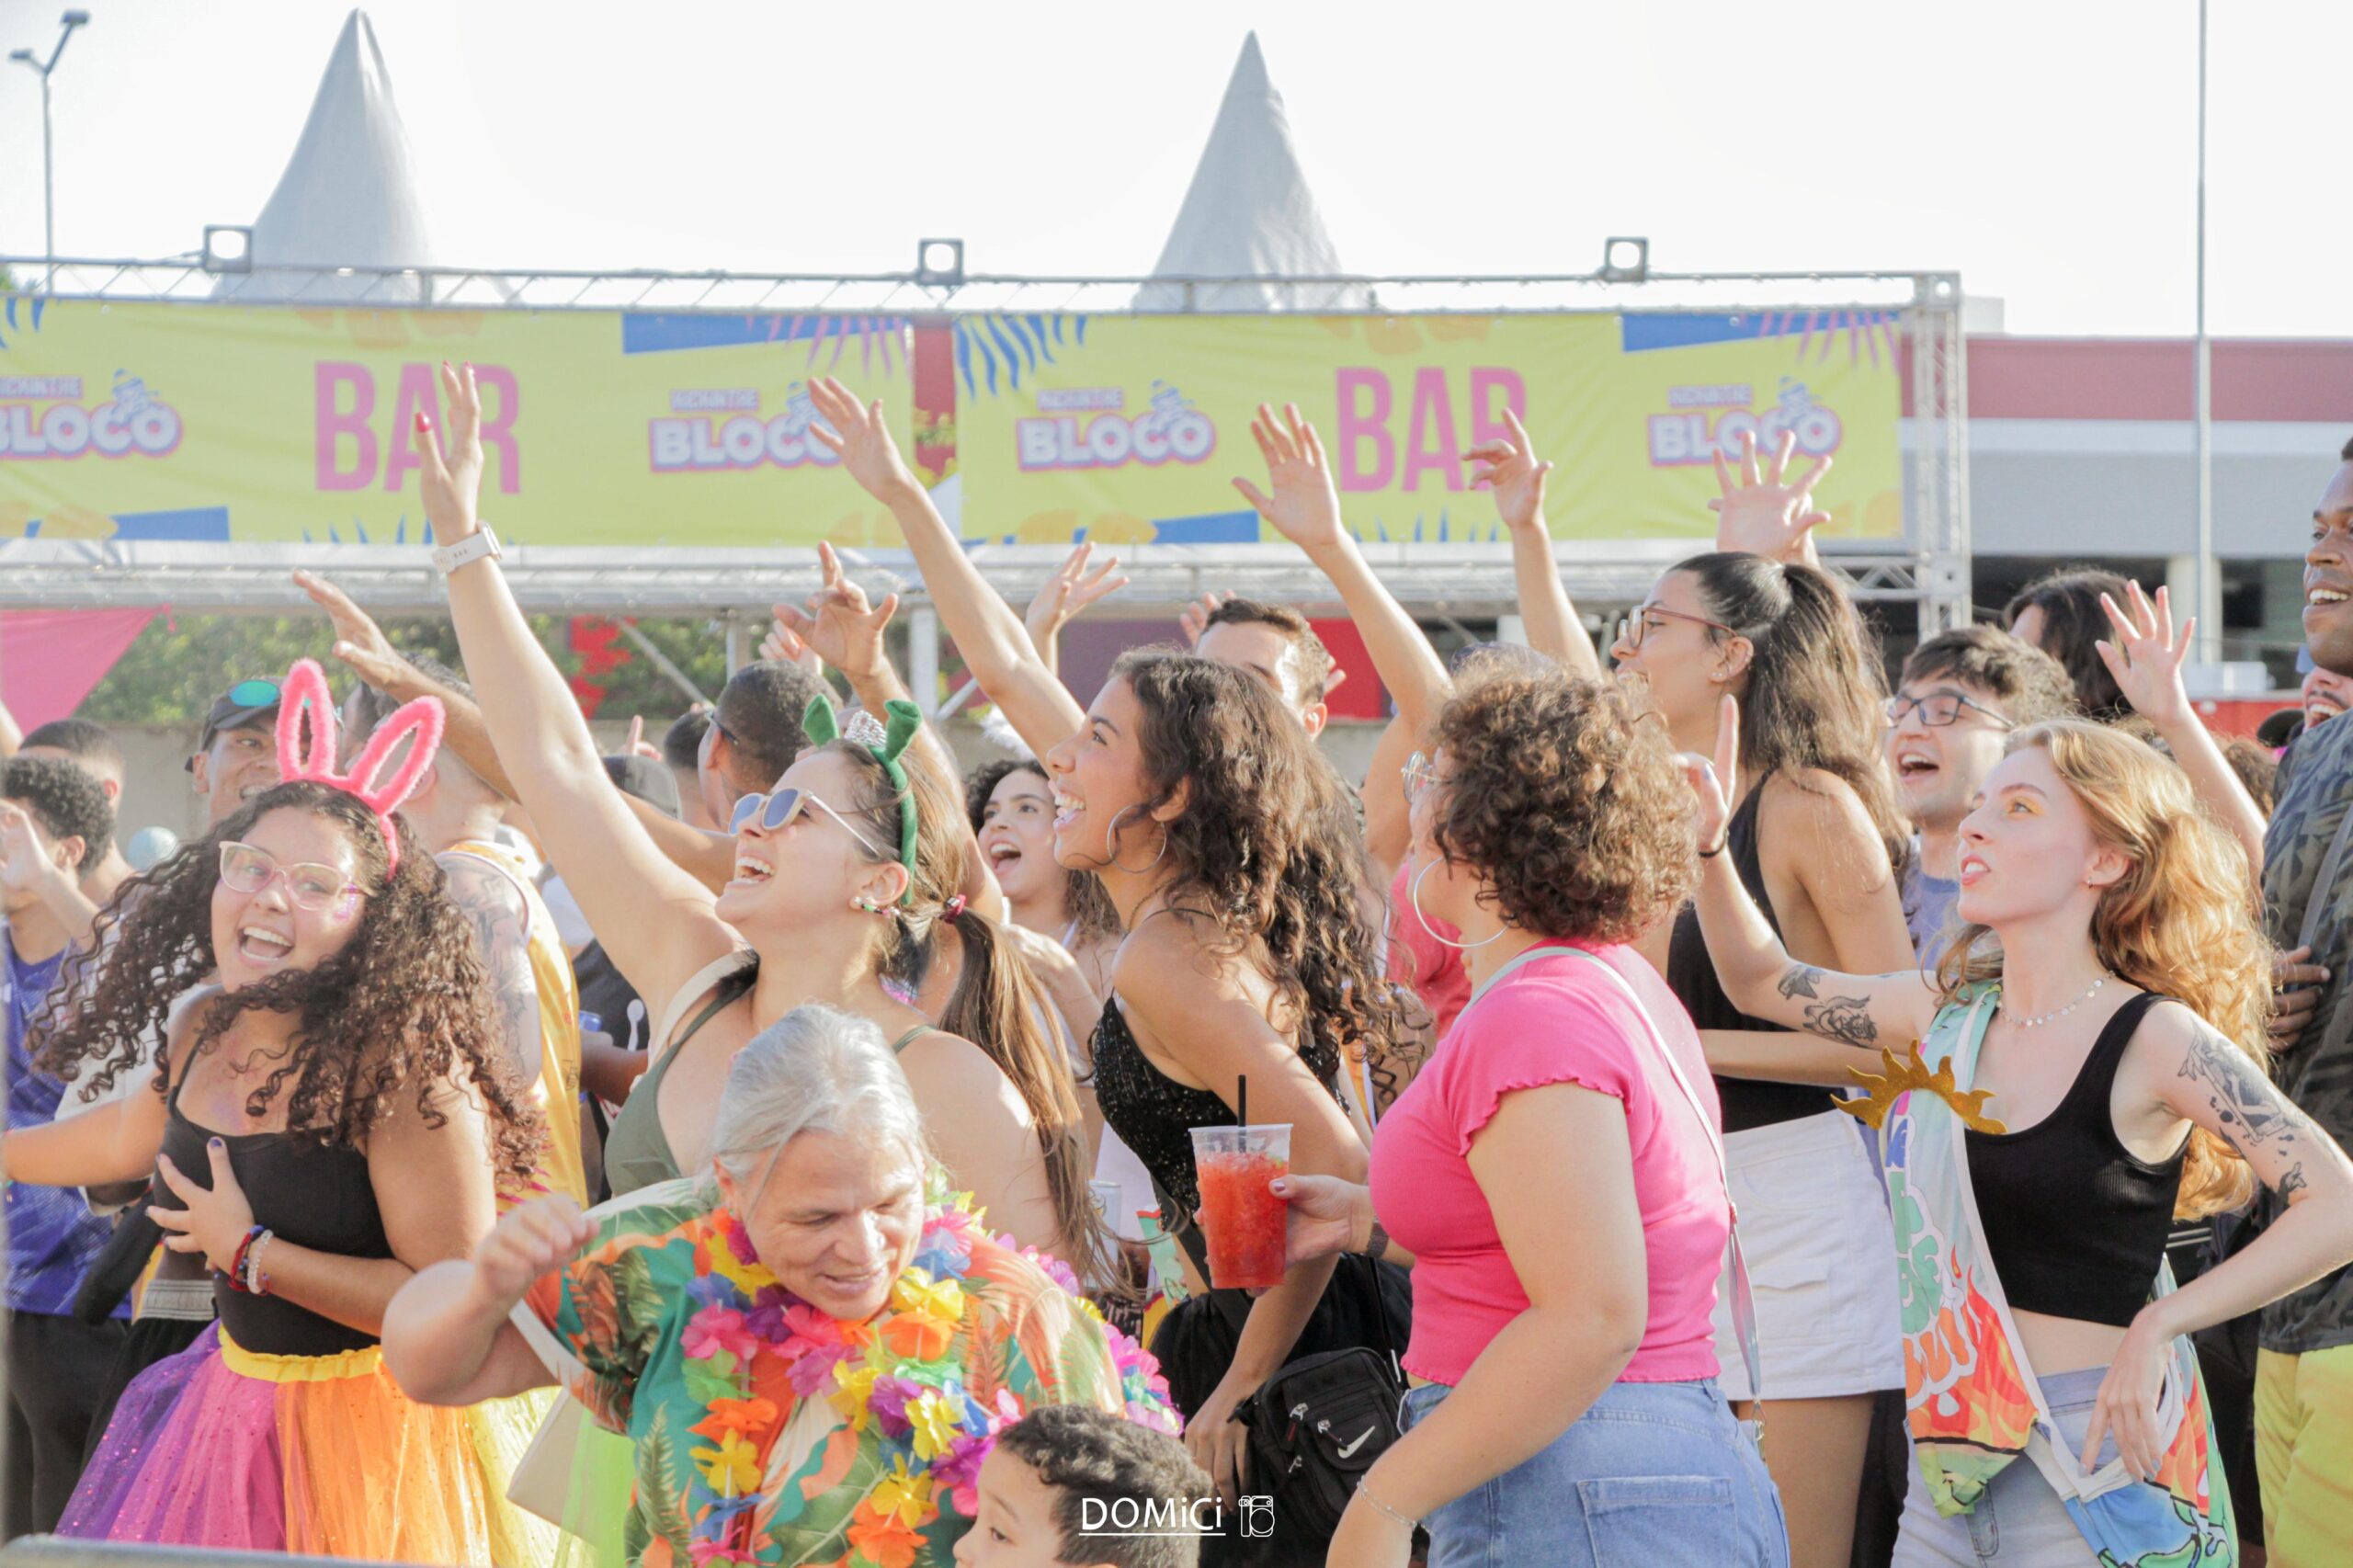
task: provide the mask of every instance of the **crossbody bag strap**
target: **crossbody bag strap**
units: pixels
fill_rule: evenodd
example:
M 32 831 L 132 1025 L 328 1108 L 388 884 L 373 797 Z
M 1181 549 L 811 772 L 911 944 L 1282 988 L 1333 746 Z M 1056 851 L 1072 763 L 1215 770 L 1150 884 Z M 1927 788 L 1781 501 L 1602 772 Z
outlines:
M 1727 1246 L 1733 1289 L 1733 1317 L 1753 1401 L 1758 1410 L 1756 1424 L 1761 1429 L 1764 1397 L 1754 1290 L 1739 1238 L 1737 1206 L 1730 1185 L 1726 1152 L 1714 1119 L 1701 1101 L 1673 1051 L 1669 1050 L 1642 997 L 1618 970 L 1598 956 L 1580 948 L 1540 949 L 1543 951 L 1566 951 L 1595 965 L 1614 983 L 1636 1012 L 1685 1099 L 1702 1127 L 1716 1164 L 1726 1199 L 1729 1217 Z
M 2307 898 L 2297 946 L 2302 949 L 2312 947 L 2327 903 L 2326 895 L 2342 870 L 2349 842 L 2353 842 L 2353 805 L 2348 805 L 2320 864 Z

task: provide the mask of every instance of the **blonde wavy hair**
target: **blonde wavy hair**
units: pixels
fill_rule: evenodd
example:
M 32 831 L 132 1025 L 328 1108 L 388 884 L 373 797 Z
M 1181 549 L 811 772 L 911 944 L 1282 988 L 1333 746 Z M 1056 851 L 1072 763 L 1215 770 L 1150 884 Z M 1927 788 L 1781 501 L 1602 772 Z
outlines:
M 2181 1001 L 2268 1073 L 2268 1023 L 2272 1007 L 2269 946 L 2257 922 L 2252 870 L 2243 847 L 2204 812 L 2181 769 L 2136 739 L 2089 721 L 2062 718 L 2028 726 L 2011 736 L 2005 754 L 2038 746 L 2085 808 L 2097 840 L 2125 856 L 2128 869 L 2100 895 L 2092 918 L 2095 950 L 2109 971 L 2137 986 Z M 2175 1217 L 2194 1219 L 2238 1207 L 2254 1193 L 2254 1174 L 2235 1150 L 2216 1135 L 2193 1126 L 2185 1159 Z M 1972 924 L 1949 948 L 1937 977 L 1948 1001 L 1965 984 L 2000 978 L 2003 956 L 1984 926 Z

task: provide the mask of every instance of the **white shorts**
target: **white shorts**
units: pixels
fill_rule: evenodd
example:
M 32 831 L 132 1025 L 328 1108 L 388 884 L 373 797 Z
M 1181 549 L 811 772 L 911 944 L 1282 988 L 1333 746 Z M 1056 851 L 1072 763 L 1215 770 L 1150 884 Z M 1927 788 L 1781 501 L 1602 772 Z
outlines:
M 1732 1134 L 1725 1141 L 1741 1241 L 1755 1290 L 1766 1401 L 1860 1394 L 1904 1386 L 1903 1348 L 1892 1225 L 1870 1131 L 1844 1111 L 1832 1112 Z M 1732 1282 L 1728 1267 L 1719 1281 L 1713 1329 L 1722 1392 L 1733 1400 L 1752 1396 L 1731 1313 Z

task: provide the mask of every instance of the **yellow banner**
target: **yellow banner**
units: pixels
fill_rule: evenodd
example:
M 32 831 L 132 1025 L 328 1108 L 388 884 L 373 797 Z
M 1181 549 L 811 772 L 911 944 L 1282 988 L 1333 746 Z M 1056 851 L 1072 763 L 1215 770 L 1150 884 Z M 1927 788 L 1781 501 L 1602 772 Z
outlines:
M 529 544 L 751 546 L 876 537 L 892 527 L 813 437 L 806 380 L 838 375 L 861 397 L 882 399 L 904 447 L 912 406 L 908 331 L 902 318 L 372 310 L 37 301 L 16 295 L 0 301 L 0 537 L 415 543 L 425 534 L 410 429 L 418 413 L 443 421 L 435 368 L 444 360 L 474 364 L 485 403 L 483 513 L 508 540 Z
M 1836 460 L 1815 502 L 1833 516 L 1824 537 L 1901 537 L 1899 321 L 1889 312 L 1761 315 L 1537 315 L 1381 317 L 961 317 L 954 323 L 958 448 L 967 535 L 1059 542 L 1079 530 L 1113 542 L 1258 541 L 1261 526 L 1230 484 L 1235 475 L 1264 476 L 1247 426 L 1257 402 L 1296 402 L 1323 433 L 1350 525 L 1367 539 L 1488 541 L 1501 537 L 1492 500 L 1471 488 L 1463 451 L 1504 433 L 1506 406 L 1525 421 L 1540 455 L 1555 462 L 1547 502 L 1553 533 L 1563 538 L 1711 537 L 1714 449 L 1737 456 L 1740 432 L 1755 430 L 1768 451 L 1785 428 L 1795 432 L 1800 461 L 1832 453 Z

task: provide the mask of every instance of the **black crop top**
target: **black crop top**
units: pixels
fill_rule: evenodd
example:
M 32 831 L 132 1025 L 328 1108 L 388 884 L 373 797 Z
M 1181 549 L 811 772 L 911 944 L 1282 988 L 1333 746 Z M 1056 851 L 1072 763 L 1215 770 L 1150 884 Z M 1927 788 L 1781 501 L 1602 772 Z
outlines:
M 174 1085 L 163 1149 L 185 1176 L 209 1188 L 211 1167 L 207 1141 L 217 1136 L 225 1143 L 233 1174 L 250 1203 L 256 1223 L 269 1229 L 278 1242 L 342 1256 L 374 1259 L 392 1257 L 362 1152 L 283 1132 L 224 1135 L 196 1125 L 180 1111 Z M 223 1333 L 244 1350 L 275 1355 L 325 1356 L 375 1345 L 379 1336 L 325 1318 L 280 1297 L 238 1292 L 217 1274 L 213 1282 L 214 1302 Z M 157 1207 L 172 1207 L 167 1190 L 159 1186 Z
M 1115 994 L 1104 1006 L 1092 1039 L 1094 1085 L 1105 1121 L 1135 1153 L 1160 1189 L 1176 1206 L 1176 1213 L 1163 1218 L 1171 1233 L 1186 1231 L 1199 1202 L 1190 1133 L 1193 1127 L 1230 1127 L 1238 1124 L 1233 1111 L 1213 1092 L 1176 1083 L 1155 1068 L 1134 1040 Z M 1324 1085 L 1338 1099 L 1336 1085 Z
M 2143 1017 L 2163 997 L 2143 993 L 2123 1004 L 2101 1032 L 2065 1096 L 2049 1116 L 2030 1128 L 1995 1136 L 1969 1130 L 1965 1135 L 1972 1187 L 1991 1260 L 2011 1308 L 2077 1320 L 2127 1327 L 2148 1300 L 2170 1233 L 2187 1144 L 2158 1165 L 2141 1161 L 2126 1148 L 2114 1129 L 2110 1097 L 2119 1063 Z
M 1742 1013 L 1723 992 L 1701 931 L 1696 906 L 1687 906 L 1678 913 L 1671 935 L 1666 979 L 1697 1028 L 1786 1032 L 1783 1027 Z M 1714 1079 L 1720 1100 L 1723 1132 L 1733 1133 L 1821 1114 L 1833 1108 L 1833 1096 L 1822 1087 L 1718 1076 Z M 1726 827 L 1726 848 L 1741 881 L 1779 936 L 1778 918 L 1768 895 L 1757 839 L 1757 823 L 1765 785 L 1762 780 L 1748 792 Z

